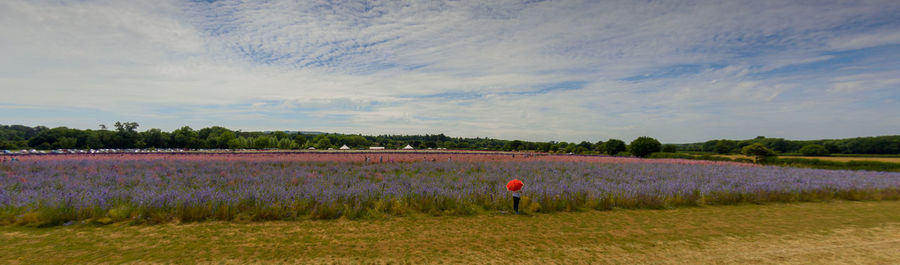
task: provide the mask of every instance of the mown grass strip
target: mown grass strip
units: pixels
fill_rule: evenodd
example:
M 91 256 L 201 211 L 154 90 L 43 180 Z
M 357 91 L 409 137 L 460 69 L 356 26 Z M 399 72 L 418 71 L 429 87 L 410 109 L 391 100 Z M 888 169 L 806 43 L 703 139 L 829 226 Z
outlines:
M 419 215 L 383 220 L 350 221 L 346 220 L 236 223 L 232 222 L 210 222 L 136 226 L 121 224 L 103 226 L 81 225 L 46 228 L 0 226 L 0 264 L 66 263 L 71 264 L 107 263 L 204 263 L 227 264 L 263 263 L 499 263 L 539 264 L 620 263 L 829 263 L 889 263 L 900 259 L 900 201 L 856 202 L 839 201 L 828 203 L 805 203 L 682 208 L 670 210 L 632 210 L 569 212 L 533 215 L 494 214 L 465 217 L 436 217 Z

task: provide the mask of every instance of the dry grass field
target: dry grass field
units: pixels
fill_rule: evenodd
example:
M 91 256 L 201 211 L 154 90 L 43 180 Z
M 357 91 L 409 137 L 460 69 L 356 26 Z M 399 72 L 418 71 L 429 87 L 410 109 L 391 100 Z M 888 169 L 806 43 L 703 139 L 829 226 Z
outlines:
M 896 163 L 900 163 L 900 157 L 849 157 L 827 156 L 822 156 L 818 157 L 814 156 L 782 156 L 782 158 L 790 158 L 813 159 L 817 159 L 821 160 L 841 162 L 858 161 L 872 161 L 881 162 Z M 733 159 L 737 158 L 752 159 L 754 158 L 737 154 L 733 154 L 731 155 L 718 155 L 716 156 L 727 157 Z
M 624 210 L 524 215 L 498 213 L 466 217 L 411 216 L 393 219 L 352 221 L 344 220 L 246 223 L 212 222 L 154 225 L 115 224 L 104 226 L 80 225 L 40 228 L 10 226 L 0 227 L 0 264 L 89 264 L 93 263 L 168 264 L 204 263 L 209 264 L 355 264 L 611 264 L 900 264 L 900 201 L 862 202 L 835 202 L 724 206 L 662 210 Z
M 858 161 L 872 161 L 883 162 L 896 163 L 900 163 L 900 157 L 838 157 L 828 156 L 824 157 L 802 156 L 793 156 L 785 158 L 794 158 L 813 159 L 817 159 L 824 160 L 841 162 Z

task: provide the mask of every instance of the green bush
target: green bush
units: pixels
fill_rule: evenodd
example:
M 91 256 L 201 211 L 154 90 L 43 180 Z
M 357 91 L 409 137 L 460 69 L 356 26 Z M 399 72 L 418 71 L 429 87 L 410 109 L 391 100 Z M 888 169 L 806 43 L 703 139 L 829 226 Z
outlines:
M 603 144 L 605 150 L 608 155 L 617 155 L 618 153 L 625 152 L 627 149 L 625 144 L 624 141 L 623 141 L 616 139 L 609 139 L 608 141 Z
M 758 143 L 753 144 L 749 145 L 742 148 L 742 153 L 747 156 L 751 156 L 755 158 L 755 161 L 759 162 L 764 161 L 770 157 L 774 157 L 776 155 L 775 152 Z
M 629 146 L 629 151 L 633 154 L 638 157 L 646 157 L 653 153 L 661 151 L 661 143 L 657 140 L 650 137 L 642 136 L 632 141 Z

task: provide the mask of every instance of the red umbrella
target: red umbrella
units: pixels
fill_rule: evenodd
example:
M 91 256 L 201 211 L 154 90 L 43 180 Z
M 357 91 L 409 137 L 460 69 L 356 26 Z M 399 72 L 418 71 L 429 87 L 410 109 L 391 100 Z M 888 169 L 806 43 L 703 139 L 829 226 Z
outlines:
M 525 184 L 521 181 L 517 179 L 516 179 L 509 181 L 506 186 L 508 190 L 516 192 L 514 191 L 516 191 L 520 190 L 524 185 Z

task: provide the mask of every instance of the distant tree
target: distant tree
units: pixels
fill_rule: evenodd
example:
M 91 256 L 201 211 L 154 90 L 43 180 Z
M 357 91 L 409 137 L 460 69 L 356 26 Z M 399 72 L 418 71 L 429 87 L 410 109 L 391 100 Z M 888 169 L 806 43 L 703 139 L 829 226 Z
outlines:
M 184 126 L 180 128 L 173 131 L 170 135 L 172 142 L 174 147 L 181 148 L 189 148 L 192 143 L 197 141 L 198 133 L 194 131 L 190 126 Z
M 95 145 L 97 146 L 92 145 L 92 148 L 114 148 L 115 142 L 114 143 L 116 133 L 112 131 L 106 130 L 97 130 L 99 131 L 94 131 L 94 135 L 95 133 L 98 139 L 99 139 L 100 145 Z
M 837 143 L 828 141 L 830 142 L 825 142 L 824 145 L 830 154 L 831 153 L 840 153 L 841 151 L 840 147 Z
M 605 149 L 607 154 L 610 155 L 615 155 L 621 152 L 625 152 L 627 149 L 627 147 L 624 141 L 616 139 L 610 139 L 604 144 L 605 146 L 604 150 Z
M 237 145 L 233 145 L 235 146 L 231 149 L 246 148 L 252 148 L 252 140 L 253 139 L 242 136 L 241 136 L 237 138 Z
M 549 152 L 552 144 L 548 142 L 537 143 L 537 150 L 541 152 Z
M 342 138 L 340 144 L 345 144 L 349 146 L 347 147 L 359 148 L 366 147 L 370 144 L 368 140 L 364 137 L 359 135 L 350 135 Z
M 759 143 L 755 143 L 750 145 L 743 147 L 742 150 L 742 154 L 754 157 L 756 162 L 760 163 L 771 157 L 777 156 L 775 152 L 767 148 L 763 145 Z
M 666 144 L 662 145 L 661 151 L 664 152 L 673 153 L 678 151 L 677 146 L 673 144 Z
M 84 148 L 90 149 L 95 148 L 103 148 L 103 141 L 100 140 L 100 133 L 102 132 L 88 130 L 84 142 Z
M 756 140 L 750 139 L 752 140 L 745 140 L 737 141 L 736 148 L 738 150 L 742 150 L 742 148 L 751 144 L 755 143 Z
M 43 150 L 50 150 L 52 147 L 49 143 L 45 142 L 39 145 L 35 146 L 36 149 Z
M 657 140 L 650 137 L 643 136 L 637 138 L 630 143 L 629 148 L 630 153 L 638 157 L 646 157 L 655 152 L 659 152 L 661 149 L 661 143 Z
M 217 148 L 224 148 L 235 149 L 237 148 L 232 148 L 233 146 L 231 141 L 237 138 L 233 131 L 228 130 L 230 131 L 224 131 L 219 134 L 216 138 Z
M 593 149 L 593 144 L 587 141 L 583 141 L 579 143 L 578 146 L 579 147 L 583 148 L 583 150 L 588 151 Z
M 156 128 L 154 128 L 140 133 L 140 137 L 146 146 L 150 147 L 159 148 L 164 148 L 169 147 L 169 143 L 170 137 L 169 133 L 168 133 Z
M 19 149 L 19 147 L 16 143 L 15 141 L 10 141 L 2 139 L 0 139 L 0 150 L 10 150 Z
M 816 144 L 809 144 L 804 146 L 798 151 L 802 154 L 806 156 L 825 156 L 829 154 L 829 153 L 828 149 L 824 146 Z
M 718 142 L 718 140 L 711 140 L 704 142 L 701 147 L 701 151 L 706 152 L 715 152 L 716 150 L 716 146 Z
M 330 140 L 326 137 L 321 137 L 316 143 L 315 147 L 318 149 L 323 149 L 332 148 L 332 145 Z
M 295 149 L 296 145 L 294 141 L 286 137 L 285 138 L 281 138 L 278 142 L 277 147 L 280 149 Z
M 136 130 L 139 126 L 139 124 L 135 122 L 126 122 L 122 123 L 117 121 L 114 125 L 116 128 L 115 141 L 114 145 L 118 148 L 132 148 L 136 147 L 136 144 L 139 139 L 139 135 Z
M 554 152 L 566 152 L 566 150 L 565 150 L 568 145 L 568 143 L 566 142 L 557 142 L 559 143 L 555 143 L 554 146 L 555 147 Z
M 519 140 L 508 141 L 504 146 L 503 149 L 507 151 L 511 151 L 520 150 L 523 146 L 523 142 Z
M 471 149 L 472 147 L 468 142 L 462 141 L 457 144 L 457 148 L 462 149 Z M 385 147 L 387 147 L 386 145 Z
M 718 140 L 715 145 L 715 152 L 721 154 L 728 154 L 730 153 L 737 148 L 737 144 L 735 141 L 729 140 Z
M 326 134 L 318 134 L 314 136 L 312 140 L 313 143 L 317 143 L 321 141 L 323 139 L 329 139 L 329 143 L 329 145 L 331 141 L 328 137 L 328 135 Z
M 264 149 L 272 147 L 276 147 L 270 143 L 272 142 L 271 137 L 263 135 L 263 136 L 256 137 L 253 141 L 253 147 L 257 149 Z
M 243 146 L 240 139 L 239 138 L 235 138 L 230 140 L 227 142 L 227 148 L 230 149 L 239 149 L 243 148 Z
M 9 141 L 1 139 L 0 140 L 0 150 L 13 150 L 18 149 L 20 148 L 18 144 L 14 141 Z
M 594 144 L 593 145 L 593 150 L 596 151 L 601 154 L 606 153 L 605 146 L 603 141 L 598 141 Z
M 281 139 L 287 138 L 289 137 L 287 133 L 283 131 L 276 131 L 272 133 L 273 137 L 280 140 Z
M 40 149 L 38 147 L 45 143 L 47 144 L 47 149 L 52 148 L 51 144 L 57 142 L 59 137 L 64 136 L 56 130 L 45 130 L 32 137 L 27 141 L 27 145 L 33 147 Z M 54 128 L 57 129 L 59 128 Z
M 73 137 L 59 137 L 57 143 L 53 145 L 55 146 L 53 147 L 64 149 L 70 149 L 75 148 L 75 147 L 77 143 L 77 139 Z
M 900 153 L 900 135 L 893 136 L 866 137 L 854 138 L 845 140 L 842 150 L 844 153 L 861 154 L 896 154 Z
M 567 153 L 574 153 L 577 151 L 577 147 L 579 147 L 574 143 L 568 143 L 564 149 L 564 152 Z
M 757 142 L 762 144 L 773 151 L 782 152 L 786 152 L 791 151 L 791 144 L 783 138 L 761 138 Z M 797 149 L 792 149 L 795 150 Z
M 307 142 L 307 138 L 303 135 L 299 133 L 294 137 L 294 139 L 295 143 L 299 146 L 304 146 Z

